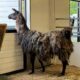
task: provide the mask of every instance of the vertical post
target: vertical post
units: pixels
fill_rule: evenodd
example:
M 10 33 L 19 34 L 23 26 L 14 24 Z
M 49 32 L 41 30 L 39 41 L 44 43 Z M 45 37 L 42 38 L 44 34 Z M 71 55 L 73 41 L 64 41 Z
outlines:
M 25 3 L 24 7 L 25 5 L 25 10 L 24 14 L 25 12 L 25 18 L 27 23 L 27 15 L 26 15 L 27 13 L 26 9 L 27 3 L 26 5 L 26 0 L 24 0 L 24 5 Z
M 26 0 L 19 0 L 19 11 L 23 12 L 22 11 L 22 6 L 24 2 L 24 15 L 26 20 L 27 20 L 26 13 L 27 13 L 26 10 Z M 25 53 L 23 53 L 23 65 L 25 71 L 27 68 L 27 54 Z M 22 3 L 22 1 L 23 1 L 23 2 Z
M 17 0 L 19 1 L 19 11 L 23 10 L 22 9 L 22 4 L 21 0 Z
M 77 33 L 78 37 L 77 35 L 77 41 L 80 41 L 80 35 L 79 37 L 80 33 L 80 7 L 79 9 L 80 5 L 80 2 L 78 2 L 78 23 L 77 27 L 78 25 Z
M 30 29 L 30 21 L 31 23 L 30 18 L 31 14 L 30 13 L 31 10 L 30 5 L 31 7 L 30 2 L 32 0 L 26 0 L 26 3 L 25 1 L 26 7 L 25 5 L 26 9 L 26 20 L 28 28 Z

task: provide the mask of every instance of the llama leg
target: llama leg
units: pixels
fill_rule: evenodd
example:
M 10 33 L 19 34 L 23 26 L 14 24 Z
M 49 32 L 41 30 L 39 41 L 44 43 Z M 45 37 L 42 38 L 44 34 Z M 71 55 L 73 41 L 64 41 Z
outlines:
M 27 61 L 26 57 L 27 59 L 27 54 L 25 52 L 23 55 L 24 59 L 23 57 L 24 61 L 24 68 L 26 71 L 27 67 Z
M 58 76 L 62 76 L 65 75 L 66 67 L 68 64 L 67 60 L 63 61 L 62 60 L 62 64 L 63 66 L 61 74 Z
M 45 72 L 45 67 L 42 61 L 39 59 L 40 65 L 41 63 L 42 71 L 43 72 Z
M 30 55 L 31 64 L 32 68 L 32 71 L 28 74 L 33 74 L 34 73 L 34 69 L 35 57 L 35 53 L 34 55 Z

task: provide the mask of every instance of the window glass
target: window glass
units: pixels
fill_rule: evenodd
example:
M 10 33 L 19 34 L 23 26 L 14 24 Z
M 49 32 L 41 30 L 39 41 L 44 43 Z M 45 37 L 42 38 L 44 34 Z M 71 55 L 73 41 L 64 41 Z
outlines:
M 71 21 L 71 25 L 73 29 L 72 31 L 73 33 L 72 40 L 73 42 L 77 42 L 78 35 L 77 37 L 78 33 L 77 35 L 78 23 L 78 2 L 74 1 L 70 1 L 70 15 Z
M 2 23 L 6 23 L 8 25 L 7 29 L 11 29 L 9 30 L 14 29 L 15 23 L 15 21 L 13 20 L 8 19 L 8 15 L 13 12 L 12 9 L 13 8 L 17 9 L 18 10 L 19 9 L 18 0 L 0 0 L 0 25 Z

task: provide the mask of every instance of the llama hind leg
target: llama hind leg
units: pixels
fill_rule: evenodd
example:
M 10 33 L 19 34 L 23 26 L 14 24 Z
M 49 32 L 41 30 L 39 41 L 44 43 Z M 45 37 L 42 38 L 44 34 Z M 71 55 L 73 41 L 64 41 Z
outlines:
M 43 72 L 45 72 L 45 67 L 42 61 L 39 59 L 40 65 L 41 63 L 42 71 Z
M 31 72 L 28 74 L 33 74 L 34 72 L 34 67 L 35 59 L 35 55 L 30 55 L 31 67 L 32 65 Z
M 66 60 L 64 61 L 62 61 L 62 66 L 63 64 L 62 71 L 59 76 L 61 76 L 65 75 L 66 67 L 68 65 L 68 61 Z

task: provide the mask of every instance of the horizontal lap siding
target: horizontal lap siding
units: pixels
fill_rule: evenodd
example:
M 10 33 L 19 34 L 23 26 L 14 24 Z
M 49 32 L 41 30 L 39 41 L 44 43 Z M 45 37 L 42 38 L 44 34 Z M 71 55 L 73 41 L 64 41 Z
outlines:
M 43 32 L 44 33 L 49 31 L 49 0 L 33 0 L 29 1 L 31 2 L 30 6 L 31 4 L 30 8 L 31 6 L 30 10 L 31 8 L 30 12 L 31 10 L 31 15 L 30 13 L 31 17 L 31 21 L 30 26 L 31 24 L 31 30 L 36 30 L 40 32 Z
M 69 27 L 70 23 L 69 25 L 69 16 L 70 18 L 69 9 L 69 2 L 71 1 L 67 0 L 55 0 L 55 4 L 54 2 L 55 6 L 54 5 L 55 9 L 54 11 L 55 13 L 55 27 L 58 27 L 56 26 L 61 27 Z
M 2 46 L 0 53 L 0 74 L 6 73 L 14 71 L 21 69 L 23 69 L 23 56 L 22 51 L 20 45 L 18 45 L 16 38 L 16 37 L 15 33 L 6 33 L 4 37 L 3 43 Z
M 55 20 L 55 26 L 58 27 L 68 27 L 69 25 L 69 20 Z

